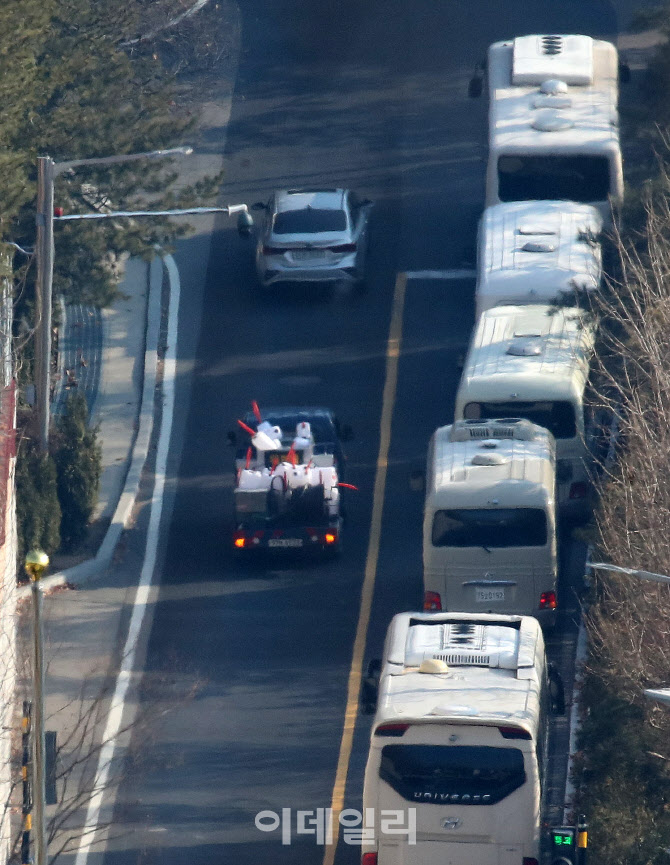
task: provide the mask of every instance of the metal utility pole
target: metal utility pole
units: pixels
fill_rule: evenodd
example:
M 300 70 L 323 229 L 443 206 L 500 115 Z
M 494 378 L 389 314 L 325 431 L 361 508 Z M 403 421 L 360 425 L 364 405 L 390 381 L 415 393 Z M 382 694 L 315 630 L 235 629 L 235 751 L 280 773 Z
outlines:
M 159 159 L 180 155 L 188 155 L 193 152 L 191 147 L 177 147 L 164 150 L 72 160 L 55 163 L 50 157 L 37 157 L 37 210 L 36 221 L 37 229 L 36 244 L 37 266 L 35 302 L 35 375 L 36 407 L 39 431 L 39 449 L 42 454 L 48 453 L 49 441 L 51 368 L 52 291 L 54 255 L 53 226 L 54 220 L 54 180 L 62 172 L 84 166 L 94 166 L 123 163 L 144 159 Z
M 606 563 L 598 563 L 586 562 L 586 566 L 595 570 L 601 570 L 622 573 L 644 580 L 666 584 L 670 584 L 670 576 L 649 572 L 644 570 L 634 569 Z
M 45 747 L 44 724 L 44 684 L 42 602 L 43 594 L 39 579 L 49 563 L 49 557 L 41 550 L 33 549 L 26 556 L 25 569 L 30 578 L 34 619 L 33 628 L 33 648 L 34 652 L 33 687 L 34 694 L 33 703 L 34 726 L 33 743 L 33 788 L 35 821 L 34 826 L 36 855 L 34 865 L 47 865 L 47 841 L 45 811 Z
M 36 243 L 37 267 L 35 298 L 35 332 L 34 375 L 38 424 L 39 449 L 42 454 L 48 453 L 49 441 L 51 366 L 51 337 L 53 262 L 54 258 L 53 227 L 54 161 L 49 157 L 38 157 L 37 202 L 37 213 L 36 217 L 37 231 Z

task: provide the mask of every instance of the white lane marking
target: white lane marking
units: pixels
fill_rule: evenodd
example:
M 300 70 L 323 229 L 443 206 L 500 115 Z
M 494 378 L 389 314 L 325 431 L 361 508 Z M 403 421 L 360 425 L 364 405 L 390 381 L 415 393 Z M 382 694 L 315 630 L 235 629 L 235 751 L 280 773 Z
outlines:
M 577 739 L 580 728 L 580 694 L 584 670 L 587 659 L 587 637 L 583 617 L 580 617 L 580 621 L 575 654 L 574 679 L 572 697 L 572 703 L 569 720 L 569 734 L 568 767 L 564 798 L 564 821 L 574 812 L 574 803 L 576 799 L 576 785 L 574 779 L 575 757 L 577 753 Z
M 473 269 L 452 269 L 450 270 L 433 270 L 407 271 L 406 274 L 407 279 L 431 279 L 452 280 L 471 278 L 476 278 L 476 271 Z
M 91 795 L 74 865 L 86 865 L 88 856 L 94 842 L 104 796 L 109 784 L 111 768 L 117 745 L 116 741 L 122 728 L 125 701 L 131 680 L 137 647 L 148 604 L 156 561 L 167 463 L 173 419 L 174 406 L 178 315 L 180 290 L 179 274 L 173 257 L 167 254 L 164 258 L 170 282 L 167 340 L 167 347 L 164 360 L 162 391 L 163 399 L 162 416 L 156 458 L 154 487 L 150 503 L 150 513 L 145 554 L 115 689 L 110 706 Z

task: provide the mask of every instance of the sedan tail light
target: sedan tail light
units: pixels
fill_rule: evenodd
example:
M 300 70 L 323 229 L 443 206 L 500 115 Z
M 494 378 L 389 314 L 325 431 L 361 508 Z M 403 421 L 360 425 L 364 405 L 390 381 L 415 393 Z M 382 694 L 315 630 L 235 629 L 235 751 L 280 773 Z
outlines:
M 363 854 L 361 860 L 361 865 L 377 865 L 378 857 L 377 852 L 367 852 Z

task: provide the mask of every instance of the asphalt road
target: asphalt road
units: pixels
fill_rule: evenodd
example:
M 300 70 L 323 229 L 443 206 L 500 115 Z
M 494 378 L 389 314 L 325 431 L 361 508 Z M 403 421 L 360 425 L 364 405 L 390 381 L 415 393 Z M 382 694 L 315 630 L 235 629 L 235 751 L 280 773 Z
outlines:
M 104 865 L 234 862 L 318 865 L 324 857 L 313 836 L 303 835 L 284 846 L 278 833 L 260 833 L 253 824 L 259 810 L 327 808 L 331 801 L 368 540 L 391 304 L 397 273 L 472 266 L 475 227 L 483 202 L 486 104 L 466 98 L 468 75 L 491 41 L 527 32 L 580 32 L 612 38 L 618 27 L 612 4 L 599 0 L 449 2 L 350 0 L 322 4 L 296 0 L 243 0 L 241 62 L 226 139 L 223 201 L 262 201 L 276 187 L 311 184 L 350 186 L 377 203 L 372 217 L 369 291 L 362 295 L 278 291 L 276 298 L 264 299 L 254 290 L 252 249 L 223 219 L 217 225 L 204 284 L 188 279 L 189 263 L 204 252 L 199 240 L 181 243 L 177 260 L 184 279 L 180 320 L 178 410 L 160 578 L 163 586 L 148 645 L 147 670 L 169 672 L 173 682 L 197 684 L 197 696 L 155 721 L 153 738 L 133 742 L 145 762 L 130 764 L 116 804 L 121 835 L 109 845 Z M 232 452 L 224 436 L 253 399 L 262 404 L 327 404 L 355 429 L 355 439 L 348 447 L 348 480 L 361 488 L 349 498 L 344 552 L 340 561 L 308 566 L 285 563 L 268 568 L 239 566 L 230 556 Z M 459 368 L 473 322 L 473 279 L 408 281 L 380 549 L 366 657 L 378 656 L 390 616 L 421 604 L 421 493 L 409 489 L 409 472 L 422 467 L 427 441 L 435 426 L 451 421 Z M 348 807 L 359 807 L 369 721 L 361 717 L 354 742 L 346 799 Z M 358 861 L 358 848 L 340 844 L 337 865 Z M 156 692 L 155 680 L 145 704 L 165 706 L 170 697 Z M 580 553 L 570 548 L 567 587 Z M 566 586 L 566 605 L 575 606 Z M 216 148 L 217 130 L 207 143 Z

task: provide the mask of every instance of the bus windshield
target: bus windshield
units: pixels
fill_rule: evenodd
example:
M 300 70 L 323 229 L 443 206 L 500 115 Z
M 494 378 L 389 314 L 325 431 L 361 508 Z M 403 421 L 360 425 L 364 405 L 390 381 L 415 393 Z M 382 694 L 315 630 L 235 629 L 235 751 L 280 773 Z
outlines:
M 498 160 L 498 198 L 503 202 L 534 200 L 566 200 L 584 203 L 607 201 L 610 191 L 610 176 L 608 159 L 604 156 L 516 155 L 500 156 Z
M 386 782 L 407 801 L 418 802 L 470 805 L 491 805 L 499 802 L 526 782 L 523 753 L 515 748 L 479 746 L 403 745 L 386 745 L 381 751 L 380 778 Z
M 532 547 L 546 546 L 548 537 L 546 513 L 538 508 L 492 508 L 490 509 L 467 509 L 439 510 L 434 514 L 432 533 L 432 542 L 435 547 L 482 547 L 487 548 Z

